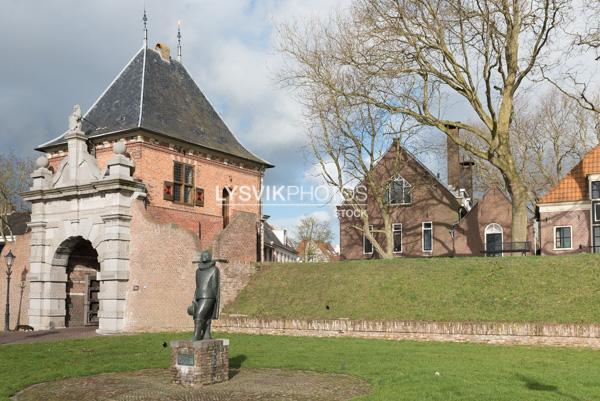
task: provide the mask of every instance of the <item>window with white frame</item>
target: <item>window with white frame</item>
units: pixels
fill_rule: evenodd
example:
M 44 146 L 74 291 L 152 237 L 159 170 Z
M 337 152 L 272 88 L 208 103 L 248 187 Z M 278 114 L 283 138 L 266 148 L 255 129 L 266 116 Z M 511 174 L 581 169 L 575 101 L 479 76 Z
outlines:
M 373 245 L 371 242 L 367 237 L 365 233 L 363 233 L 363 253 L 366 254 L 373 254 Z M 373 231 L 373 225 L 369 226 L 369 230 L 372 234 Z
M 423 222 L 422 225 L 422 248 L 423 252 L 431 252 L 432 250 L 432 222 Z
M 593 223 L 595 224 L 600 223 L 600 201 L 594 201 L 593 203 L 592 201 L 593 214 L 592 212 L 593 219 Z
M 569 226 L 564 226 L 562 227 L 555 227 L 555 249 L 572 249 L 572 228 Z
M 396 253 L 401 253 L 402 251 L 402 224 L 396 223 L 398 224 L 393 224 L 392 228 L 393 240 L 393 252 Z
M 591 184 L 591 199 L 600 199 L 600 181 L 592 181 Z
M 403 178 L 399 176 L 390 182 L 387 195 L 387 199 L 389 204 L 409 204 L 412 202 L 411 191 L 412 187 L 410 183 Z

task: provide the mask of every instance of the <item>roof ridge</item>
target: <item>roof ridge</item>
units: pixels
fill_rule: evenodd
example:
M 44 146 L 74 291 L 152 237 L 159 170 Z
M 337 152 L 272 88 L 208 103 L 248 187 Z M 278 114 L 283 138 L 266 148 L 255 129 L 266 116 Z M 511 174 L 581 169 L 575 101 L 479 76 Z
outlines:
M 136 52 L 126 65 L 122 68 L 118 74 L 110 83 L 101 94 L 89 108 L 83 116 L 84 119 L 90 112 L 106 94 L 108 91 L 115 83 L 121 76 L 123 73 L 130 65 L 135 59 L 142 50 L 145 50 L 145 47 L 142 47 Z
M 142 66 L 141 85 L 140 95 L 139 112 L 138 127 L 141 127 L 142 121 L 143 108 L 144 92 L 145 73 L 146 67 L 147 50 L 147 46 L 144 46 L 143 62 Z

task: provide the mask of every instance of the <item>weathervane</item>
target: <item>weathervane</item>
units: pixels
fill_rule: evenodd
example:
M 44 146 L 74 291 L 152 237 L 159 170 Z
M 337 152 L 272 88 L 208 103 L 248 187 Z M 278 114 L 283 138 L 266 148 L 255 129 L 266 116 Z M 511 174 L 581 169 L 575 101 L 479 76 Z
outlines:
M 178 41 L 177 52 L 177 58 L 180 63 L 181 63 L 182 56 L 181 55 L 181 28 L 180 30 L 181 24 L 181 20 L 178 20 L 177 24 L 178 30 L 177 37 Z
M 147 31 L 147 15 L 145 7 L 144 8 L 143 20 L 144 30 L 144 47 L 147 48 L 147 42 L 148 38 Z

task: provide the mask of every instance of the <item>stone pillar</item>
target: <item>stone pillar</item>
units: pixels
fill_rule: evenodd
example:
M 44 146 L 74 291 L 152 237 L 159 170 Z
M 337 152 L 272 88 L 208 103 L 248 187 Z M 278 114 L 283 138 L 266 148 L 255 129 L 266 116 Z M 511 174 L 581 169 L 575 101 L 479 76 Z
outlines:
M 129 277 L 129 260 L 130 224 L 131 216 L 117 213 L 102 216 L 104 223 L 104 235 L 102 243 L 98 246 L 99 261 L 101 265 L 101 270 L 97 277 L 100 282 L 100 289 L 99 298 L 100 302 L 99 319 L 99 327 L 97 331 L 100 334 L 113 334 L 122 332 L 125 313 L 127 284 Z
M 47 234 L 46 223 L 41 221 L 33 221 L 28 225 L 31 229 L 31 240 L 30 272 L 28 277 L 30 285 L 29 292 L 29 324 L 37 330 L 65 327 L 65 300 L 67 275 L 66 268 L 68 260 L 68 255 L 62 255 L 57 251 L 57 256 L 53 262 L 53 251 Z
M 46 189 L 51 187 L 52 172 L 47 168 L 49 164 L 48 158 L 44 156 L 40 156 L 36 161 L 38 168 L 30 175 L 32 179 L 32 185 L 31 190 L 41 190 Z
M 113 149 L 115 154 L 107 163 L 108 171 L 109 173 L 107 178 L 110 179 L 115 179 L 115 178 L 131 180 L 132 178 L 132 170 L 134 166 L 132 161 L 127 157 L 125 155 L 126 150 L 126 146 L 124 142 L 121 141 L 114 144 Z
M 70 131 L 64 138 L 68 144 L 68 170 L 70 179 L 75 183 L 79 182 L 79 177 L 78 177 L 80 162 L 84 159 L 84 155 L 88 155 L 87 144 L 87 137 L 82 131 Z

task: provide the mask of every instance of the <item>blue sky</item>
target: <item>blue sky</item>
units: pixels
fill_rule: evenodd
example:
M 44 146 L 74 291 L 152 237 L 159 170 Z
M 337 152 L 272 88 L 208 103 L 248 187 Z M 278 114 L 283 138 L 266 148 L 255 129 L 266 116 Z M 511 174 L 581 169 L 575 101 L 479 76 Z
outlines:
M 170 1 L 146 0 L 150 47 L 160 41 L 169 45 L 175 55 L 177 21 L 182 20 L 183 63 L 234 133 L 251 150 L 277 166 L 268 171 L 265 178 L 266 185 L 298 185 L 309 186 L 317 182 L 306 148 L 306 135 L 301 116 L 301 107 L 290 92 L 279 85 L 275 77 L 283 58 L 275 50 L 276 28 L 283 21 L 295 21 L 301 25 L 311 18 L 327 18 L 333 10 L 339 10 L 350 5 L 348 0 Z M 143 1 L 102 0 L 85 1 L 75 0 L 36 1 L 28 0 L 0 0 L 0 34 L 3 39 L 2 60 L 0 64 L 0 151 L 34 154 L 34 147 L 65 132 L 68 116 L 74 104 L 80 104 L 85 112 L 142 45 L 142 23 Z M 337 221 L 332 204 L 310 206 L 266 206 L 265 211 L 276 225 L 292 230 L 301 216 L 314 214 L 330 220 L 337 238 Z

